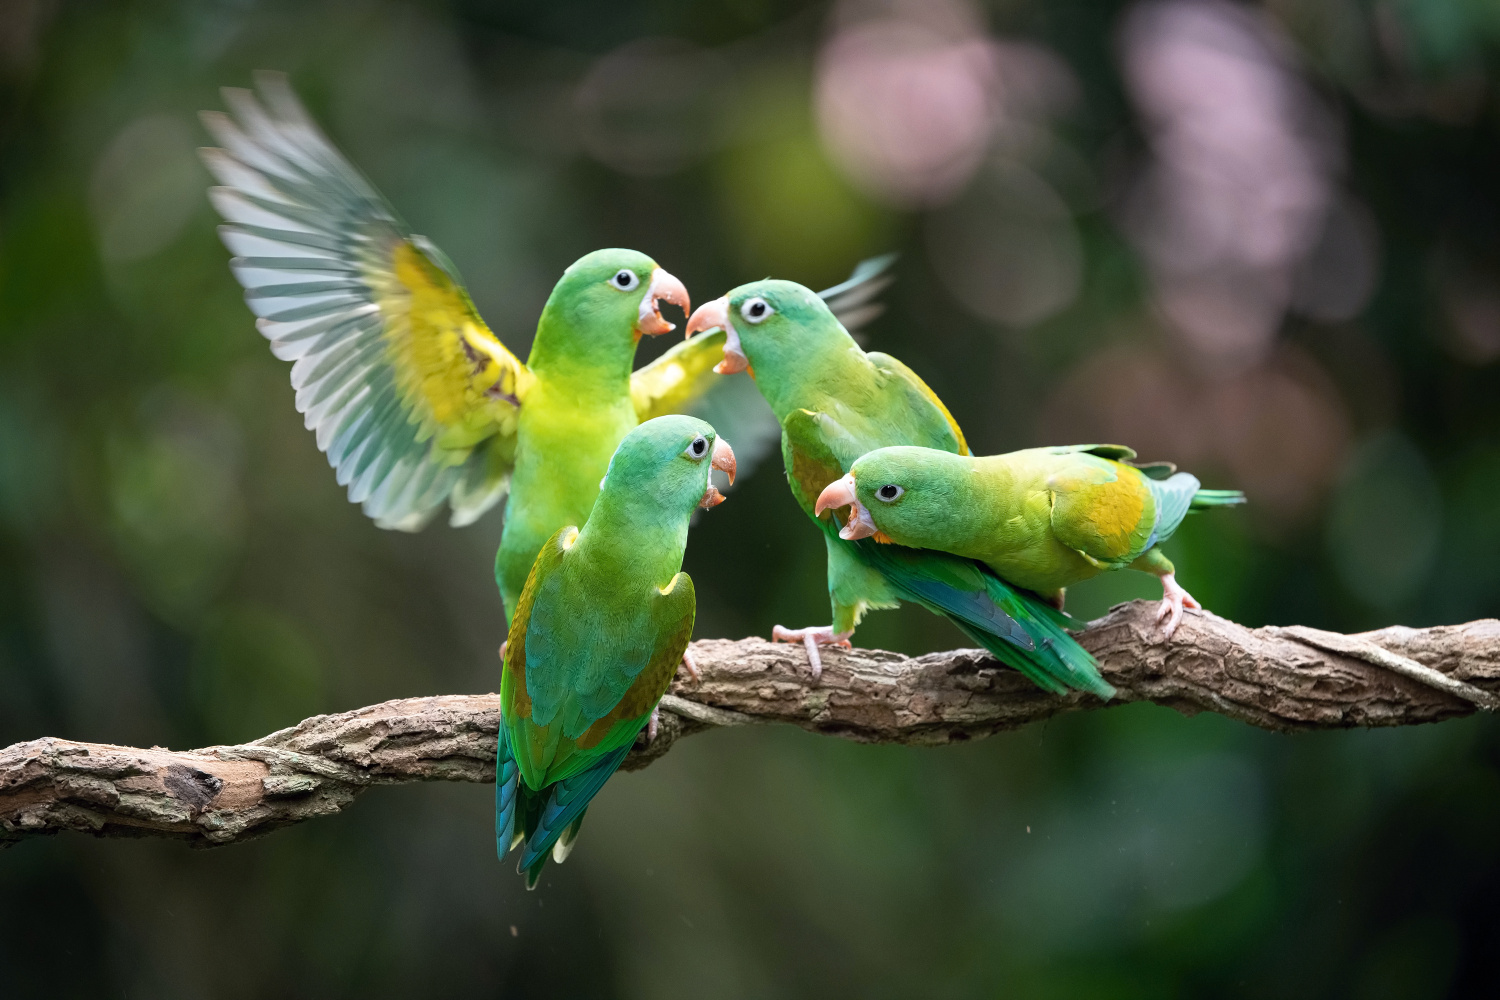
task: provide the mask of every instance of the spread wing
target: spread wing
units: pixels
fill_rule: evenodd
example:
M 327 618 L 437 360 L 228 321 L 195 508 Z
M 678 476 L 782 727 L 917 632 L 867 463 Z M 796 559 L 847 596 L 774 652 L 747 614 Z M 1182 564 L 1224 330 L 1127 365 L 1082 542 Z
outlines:
M 631 396 L 640 422 L 664 415 L 686 412 L 721 379 L 712 372 L 714 367 L 722 358 L 726 333 L 722 330 L 714 330 L 697 335 L 674 346 L 654 361 L 634 372 L 631 377 Z
M 526 369 L 484 324 L 450 262 L 424 238 L 411 234 L 387 203 L 316 127 L 282 75 L 257 74 L 260 99 L 247 90 L 224 90 L 232 115 L 206 112 L 202 120 L 222 147 L 202 150 L 203 160 L 222 186 L 210 190 L 211 201 L 226 221 L 220 236 L 235 256 L 230 265 L 276 357 L 291 361 L 297 407 L 349 494 L 382 527 L 416 531 L 447 502 L 455 525 L 469 524 L 503 496 L 512 464 L 519 404 L 530 378 Z
M 818 293 L 838 320 L 851 334 L 856 333 L 880 315 L 885 307 L 878 299 L 879 294 L 895 280 L 890 271 L 897 258 L 895 252 L 861 261 L 847 280 Z

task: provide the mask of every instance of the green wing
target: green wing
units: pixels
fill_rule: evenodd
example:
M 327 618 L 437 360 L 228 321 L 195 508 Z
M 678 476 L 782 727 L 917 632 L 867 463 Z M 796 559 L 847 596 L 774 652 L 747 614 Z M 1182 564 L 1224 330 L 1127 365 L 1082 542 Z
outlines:
M 219 234 L 235 257 L 230 266 L 276 357 L 292 362 L 297 408 L 353 500 L 382 527 L 416 531 L 447 503 L 455 525 L 469 524 L 503 497 L 512 464 L 518 408 L 530 378 L 526 369 L 483 323 L 451 263 L 424 238 L 411 234 L 387 203 L 316 127 L 280 74 L 257 74 L 263 105 L 250 91 L 226 89 L 223 95 L 235 114 L 204 113 L 204 123 L 223 148 L 202 150 L 203 160 L 222 186 L 210 190 L 211 201 L 226 221 Z
M 938 396 L 913 370 L 894 357 L 880 352 L 869 352 L 866 356 L 883 375 L 898 389 L 901 396 L 888 407 L 892 414 L 911 415 L 917 419 L 917 426 L 913 428 L 914 437 L 898 443 L 936 448 L 962 455 L 971 454 L 959 425 Z M 934 411 L 942 416 L 941 425 L 926 418 Z M 870 445 L 872 449 L 882 445 Z
M 577 534 L 566 528 L 543 546 L 519 600 L 510 630 L 502 700 L 514 752 L 527 786 L 535 789 L 585 771 L 613 749 L 631 742 L 668 686 L 690 638 L 695 612 L 694 591 L 690 577 L 680 572 L 667 590 L 642 595 L 611 592 L 609 580 L 585 581 L 565 571 L 567 552 Z

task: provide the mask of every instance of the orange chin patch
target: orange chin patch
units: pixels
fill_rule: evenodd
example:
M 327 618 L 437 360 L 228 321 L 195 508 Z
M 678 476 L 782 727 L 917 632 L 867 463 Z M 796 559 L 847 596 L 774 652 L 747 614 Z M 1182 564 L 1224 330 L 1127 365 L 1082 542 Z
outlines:
M 894 540 L 892 538 L 882 531 L 877 530 L 871 537 L 878 543 L 887 544 L 894 544 Z

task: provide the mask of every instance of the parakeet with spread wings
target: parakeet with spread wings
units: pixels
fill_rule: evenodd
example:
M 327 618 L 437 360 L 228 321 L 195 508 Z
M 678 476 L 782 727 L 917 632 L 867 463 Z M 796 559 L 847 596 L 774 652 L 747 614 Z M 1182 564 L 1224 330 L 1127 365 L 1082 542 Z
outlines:
M 648 418 L 692 408 L 716 381 L 709 372 L 722 354 L 722 332 L 685 340 L 642 369 L 632 371 L 638 340 L 674 329 L 659 313 L 663 301 L 691 310 L 683 284 L 643 253 L 622 249 L 595 250 L 568 267 L 545 304 L 528 361 L 523 364 L 483 321 L 453 265 L 435 245 L 410 231 L 389 204 L 321 132 L 280 74 L 257 74 L 258 93 L 230 88 L 223 92 L 232 114 L 206 112 L 202 120 L 220 145 L 201 152 L 218 183 L 209 196 L 226 223 L 220 230 L 248 303 L 277 357 L 291 362 L 297 408 L 350 496 L 380 527 L 417 531 L 447 505 L 452 525 L 469 524 L 510 493 L 495 571 L 509 621 L 538 550 L 560 527 L 586 521 L 610 457 L 627 432 Z M 869 315 L 871 295 L 884 283 L 882 262 L 873 262 L 829 294 L 849 314 Z

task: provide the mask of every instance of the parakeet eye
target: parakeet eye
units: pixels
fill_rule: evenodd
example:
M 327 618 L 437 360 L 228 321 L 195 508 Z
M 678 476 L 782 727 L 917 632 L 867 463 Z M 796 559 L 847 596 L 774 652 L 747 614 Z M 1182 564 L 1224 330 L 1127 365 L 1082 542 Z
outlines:
M 904 488 L 895 484 L 887 484 L 876 490 L 876 497 L 882 501 L 888 503 L 893 502 L 901 497 L 904 493 Z
M 751 324 L 759 324 L 775 312 L 774 308 L 762 298 L 756 297 L 750 299 L 743 303 L 740 310 L 744 319 Z
M 618 289 L 627 291 L 638 287 L 640 280 L 638 276 L 632 271 L 628 269 L 621 269 L 611 278 L 609 283 Z
M 701 459 L 709 452 L 709 446 L 706 438 L 700 435 L 693 440 L 685 450 L 685 454 L 690 457 L 696 459 Z

